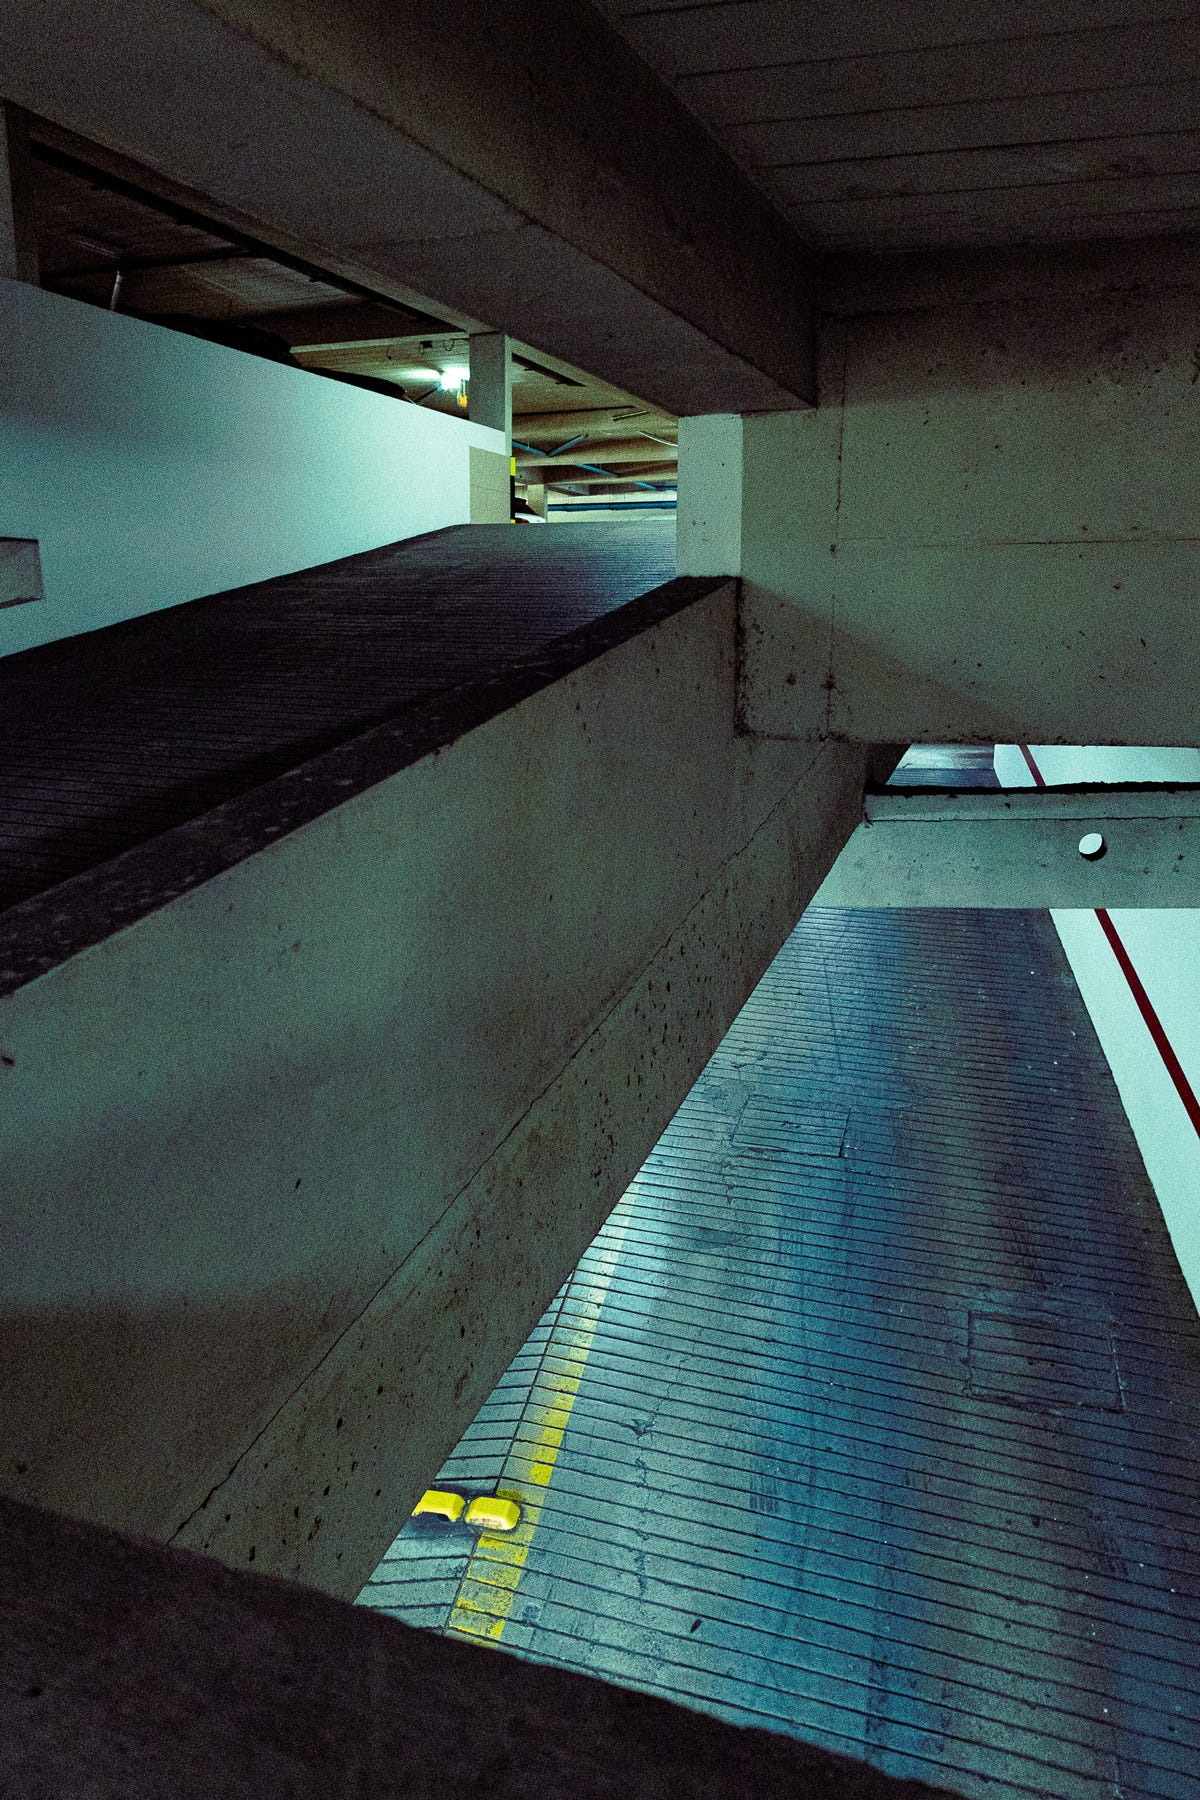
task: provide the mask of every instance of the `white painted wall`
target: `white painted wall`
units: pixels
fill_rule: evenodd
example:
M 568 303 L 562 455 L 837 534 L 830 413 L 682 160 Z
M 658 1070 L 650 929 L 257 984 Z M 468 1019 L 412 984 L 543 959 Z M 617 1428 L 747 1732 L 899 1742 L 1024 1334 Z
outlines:
M 1053 910 L 1051 915 L 1107 1058 L 1167 1224 L 1177 1256 L 1194 1298 L 1200 1306 L 1200 1141 L 1093 910 Z M 1109 914 L 1191 1085 L 1200 1093 L 1200 911 L 1119 909 Z M 1200 750 L 1033 745 L 1030 752 L 1049 787 L 1083 781 L 1200 780 Z M 995 771 L 1003 786 L 1033 786 L 1033 777 L 1015 744 L 996 746 Z
M 0 537 L 39 540 L 45 600 L 0 612 L 0 655 L 469 519 L 469 448 L 503 451 L 502 433 L 11 281 L 0 282 Z

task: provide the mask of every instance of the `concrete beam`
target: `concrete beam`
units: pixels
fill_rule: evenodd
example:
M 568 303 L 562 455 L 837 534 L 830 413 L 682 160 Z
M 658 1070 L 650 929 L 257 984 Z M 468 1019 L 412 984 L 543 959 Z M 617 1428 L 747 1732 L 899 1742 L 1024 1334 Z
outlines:
M 566 485 L 594 487 L 607 486 L 628 488 L 637 483 L 646 481 L 663 482 L 674 482 L 678 470 L 674 460 L 660 463 L 622 466 L 619 473 L 598 473 L 589 467 L 562 467 L 547 469 L 542 478 L 545 483 L 553 486 Z M 539 473 L 535 465 L 525 465 L 518 473 L 519 479 L 531 480 Z
M 518 704 L 506 684 L 481 683 L 468 730 L 461 689 L 402 761 L 392 739 L 417 729 L 415 706 L 368 741 L 396 772 L 125 924 L 118 932 L 0 994 L 6 1144 L 0 1174 L 6 1234 L 0 1269 L 0 1486 L 21 1497 L 353 1596 L 653 1145 L 859 818 L 867 758 L 857 746 L 761 743 L 739 733 L 735 712 L 736 598 L 733 583 L 698 583 L 644 597 L 519 666 Z M 69 902 L 58 889 L 49 913 L 12 908 L 3 929 L 53 941 Z M 121 858 L 122 881 L 153 893 L 154 844 Z M 236 835 L 236 802 L 211 827 Z M 17 968 L 12 943 L 0 938 L 0 970 Z
M 0 61 L 8 94 L 32 111 L 126 156 L 270 236 L 278 230 L 319 264 L 360 271 L 369 285 L 392 279 L 463 317 L 550 352 L 674 413 L 803 405 L 813 398 L 809 257 L 790 226 L 588 0 L 537 0 L 533 5 L 474 0 L 446 9 L 356 0 L 332 9 L 320 0 L 148 0 L 103 9 L 86 0 L 11 0 L 0 16 Z
M 584 434 L 589 438 L 627 436 L 632 429 L 648 432 L 667 439 L 676 429 L 677 421 L 670 415 L 630 404 L 611 408 L 594 408 L 562 413 L 521 413 L 518 422 L 518 438 L 574 439 Z
M 385 351 L 397 345 L 411 345 L 417 335 L 444 335 L 445 326 L 433 317 L 423 319 L 409 309 L 391 308 L 374 302 L 348 300 L 344 303 L 254 316 L 254 325 L 284 339 L 296 353 L 350 349 L 374 349 Z
M 884 794 L 867 797 L 861 821 L 813 900 L 815 905 L 986 908 L 1194 908 L 1200 906 L 1200 790 L 1106 787 L 1102 790 Z
M 814 413 L 745 418 L 738 468 L 721 473 L 717 446 L 689 458 L 687 431 L 681 434 L 680 518 L 701 544 L 730 538 L 711 524 L 740 492 L 740 572 L 743 577 L 743 718 L 756 733 L 916 742 L 1200 744 L 1200 693 L 1191 673 L 1200 657 L 1200 543 L 1195 498 L 1200 476 L 1200 412 L 1195 403 L 1195 319 L 1200 286 L 1200 250 L 1144 242 L 1133 259 L 1124 248 L 1092 261 L 1074 293 L 1039 265 L 1020 264 L 1007 291 L 994 275 L 971 299 L 958 278 L 916 294 L 910 277 L 904 306 L 883 306 L 881 276 L 865 310 L 827 318 L 822 335 L 822 406 Z M 681 567 L 719 571 L 688 559 Z
M 532 455 L 517 452 L 518 469 L 551 468 L 557 465 L 572 465 L 593 460 L 616 464 L 627 463 L 675 462 L 678 453 L 675 445 L 658 443 L 654 438 L 631 437 L 600 441 L 593 444 L 590 439 L 566 449 Z

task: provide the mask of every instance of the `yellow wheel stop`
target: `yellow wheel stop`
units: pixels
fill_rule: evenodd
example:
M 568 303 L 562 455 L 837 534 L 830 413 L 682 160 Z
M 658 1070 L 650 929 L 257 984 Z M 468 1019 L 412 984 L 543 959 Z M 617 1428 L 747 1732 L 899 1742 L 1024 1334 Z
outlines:
M 479 1529 L 504 1532 L 514 1529 L 520 1518 L 520 1507 L 515 1501 L 498 1496 L 479 1496 L 472 1500 L 466 1511 L 465 1524 Z
M 430 1515 L 443 1517 L 452 1522 L 457 1522 L 464 1512 L 465 1501 L 462 1496 L 453 1492 L 436 1490 L 427 1490 L 413 1509 L 413 1516 Z

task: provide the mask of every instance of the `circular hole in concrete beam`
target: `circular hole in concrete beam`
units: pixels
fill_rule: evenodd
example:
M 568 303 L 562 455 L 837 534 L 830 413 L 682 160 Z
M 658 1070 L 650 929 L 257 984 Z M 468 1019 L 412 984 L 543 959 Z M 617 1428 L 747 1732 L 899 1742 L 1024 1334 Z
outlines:
M 1086 860 L 1093 861 L 1097 860 L 1105 854 L 1107 847 L 1106 842 L 1102 834 L 1098 832 L 1091 832 L 1084 835 L 1079 841 L 1078 848 L 1080 856 Z

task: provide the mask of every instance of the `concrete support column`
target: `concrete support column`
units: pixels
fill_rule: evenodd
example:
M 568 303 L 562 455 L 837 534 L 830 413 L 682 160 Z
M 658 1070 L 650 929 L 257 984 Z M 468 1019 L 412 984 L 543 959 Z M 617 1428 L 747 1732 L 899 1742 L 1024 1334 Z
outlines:
M 22 110 L 0 100 L 0 277 L 38 283 L 39 275 L 33 190 L 33 176 L 26 117 Z
M 546 517 L 547 491 L 545 485 L 530 483 L 526 489 L 526 503 L 530 511 L 542 518 Z
M 679 425 L 677 532 L 677 567 L 680 575 L 741 575 L 742 544 L 743 468 L 743 420 L 741 414 L 716 414 L 681 418 Z
M 469 365 L 468 412 L 472 421 L 503 432 L 505 436 L 505 456 L 512 454 L 512 366 L 510 340 L 502 333 L 474 333 L 469 339 Z

